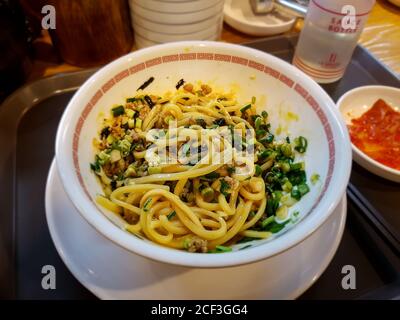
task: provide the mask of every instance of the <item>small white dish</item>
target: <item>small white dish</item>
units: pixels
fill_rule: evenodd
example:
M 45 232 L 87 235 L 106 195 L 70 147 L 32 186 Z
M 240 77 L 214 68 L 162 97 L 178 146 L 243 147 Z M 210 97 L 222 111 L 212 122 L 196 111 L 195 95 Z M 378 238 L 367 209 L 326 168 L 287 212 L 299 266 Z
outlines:
M 130 0 L 129 3 L 131 11 L 140 16 L 144 18 L 152 21 L 161 23 L 166 24 L 189 24 L 207 19 L 218 14 L 222 14 L 223 6 L 224 2 L 222 1 L 217 5 L 198 11 L 182 13 L 173 13 L 154 11 L 150 10 L 139 5 L 132 0 Z
M 177 25 L 169 24 L 165 24 L 155 21 L 151 21 L 142 17 L 138 15 L 133 12 L 132 17 L 131 15 L 134 31 L 135 29 L 135 25 L 138 25 L 151 31 L 158 32 L 162 31 L 162 33 L 173 34 L 182 34 L 195 33 L 210 28 L 214 26 L 221 26 L 223 19 L 222 15 L 218 14 L 207 19 L 202 21 L 188 24 L 175 24 Z
M 251 8 L 250 1 L 236 0 L 226 0 L 224 6 L 224 19 L 227 24 L 236 29 L 244 33 L 256 36 L 266 36 L 280 34 L 289 31 L 293 26 L 297 19 L 276 10 L 268 14 L 256 15 Z
M 322 274 L 332 259 L 342 238 L 346 217 L 346 197 L 344 196 L 332 215 L 319 229 L 302 242 L 280 254 L 259 262 L 237 267 L 210 269 L 190 268 L 166 264 L 150 260 L 129 252 L 105 238 L 86 222 L 74 207 L 63 188 L 57 171 L 55 161 L 53 161 L 48 177 L 46 189 L 46 216 L 52 239 L 61 258 L 73 274 L 84 286 L 101 299 L 272 299 L 294 299 L 307 290 Z
M 149 10 L 167 13 L 172 13 L 177 14 L 181 13 L 194 12 L 204 10 L 213 6 L 219 5 L 224 0 L 212 0 L 190 1 L 170 2 L 155 0 L 130 0 L 138 5 Z
M 400 111 L 400 89 L 386 86 L 363 86 L 351 90 L 342 96 L 337 102 L 337 106 L 342 114 L 347 125 L 350 125 L 352 119 L 358 118 L 370 108 L 371 108 L 378 99 L 382 99 L 398 111 Z M 359 149 L 352 143 L 353 155 L 353 159 L 360 165 L 366 169 L 377 175 L 392 181 L 400 182 L 400 171 L 389 167 L 378 162 L 367 155 Z

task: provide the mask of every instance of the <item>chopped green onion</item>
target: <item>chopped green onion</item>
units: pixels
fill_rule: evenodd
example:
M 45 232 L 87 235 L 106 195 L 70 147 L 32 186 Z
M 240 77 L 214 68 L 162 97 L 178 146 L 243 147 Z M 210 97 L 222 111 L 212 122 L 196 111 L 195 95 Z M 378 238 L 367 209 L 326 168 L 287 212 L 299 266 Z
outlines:
M 138 99 L 135 97 L 131 97 L 126 99 L 126 103 L 132 103 L 136 101 Z
M 309 192 L 310 190 L 310 189 L 307 184 L 303 183 L 305 184 L 300 184 L 298 185 L 298 189 L 301 195 L 302 196 L 303 196 Z
M 100 171 L 100 165 L 97 159 L 95 162 L 90 164 L 90 167 L 93 171 L 98 172 Z
M 207 187 L 201 190 L 201 194 L 205 202 L 211 202 L 214 198 L 214 191 L 211 187 Z
M 142 127 L 142 120 L 139 118 L 137 118 L 135 123 L 135 127 L 138 129 L 141 129 Z
M 255 174 L 256 176 L 260 176 L 262 174 L 262 170 L 260 166 L 256 164 L 255 167 Z
M 294 186 L 291 191 L 291 197 L 297 200 L 300 200 L 301 198 L 301 196 L 300 191 L 299 191 L 297 186 Z
M 280 206 L 276 212 L 276 217 L 280 220 L 285 220 L 287 218 L 288 214 L 288 210 L 287 206 L 283 205 L 281 207 Z
M 149 167 L 148 170 L 149 175 L 156 174 L 158 174 L 162 172 L 162 168 L 160 167 Z
M 251 100 L 251 103 L 254 104 L 256 103 L 256 98 L 254 95 Z
M 172 211 L 171 213 L 167 215 L 167 219 L 170 220 L 176 215 L 176 211 Z
M 290 181 L 286 181 L 282 186 L 282 190 L 286 192 L 290 192 L 292 189 L 292 185 Z
M 279 164 L 281 164 L 281 168 L 284 173 L 285 173 L 289 172 L 291 168 L 290 165 L 287 161 L 283 161 Z
M 267 133 L 265 136 L 257 140 L 260 142 L 263 143 L 271 143 L 273 141 L 274 137 L 274 135 L 270 133 Z
M 136 176 L 136 171 L 135 167 L 131 164 L 126 170 L 124 174 L 124 177 L 127 177 Z
M 266 111 L 262 111 L 262 113 L 261 114 L 264 119 L 268 118 L 268 112 Z
M 310 179 L 312 184 L 316 184 L 319 180 L 320 179 L 320 175 L 318 174 L 313 174 Z
M 112 113 L 114 117 L 116 117 L 124 114 L 125 112 L 125 108 L 121 105 L 118 106 L 112 109 Z
M 119 150 L 115 149 L 111 151 L 110 155 L 110 159 L 111 163 L 113 163 L 119 161 L 121 158 L 121 154 Z
M 269 216 L 268 218 L 264 219 L 261 223 L 261 228 L 263 229 L 270 224 L 275 221 L 275 216 Z
M 290 157 L 292 154 L 292 149 L 289 143 L 285 143 L 281 145 L 280 150 L 285 157 Z
M 128 122 L 128 126 L 131 130 L 132 129 L 135 127 L 135 119 L 129 119 Z
M 248 104 L 246 105 L 242 108 L 239 110 L 243 113 L 247 111 L 247 110 L 251 108 L 251 104 Z
M 308 145 L 308 143 L 307 139 L 302 136 L 298 136 L 300 137 L 294 139 L 295 146 L 295 150 L 299 152 L 300 153 L 305 153 Z
M 267 131 L 263 129 L 259 129 L 255 131 L 257 136 L 263 136 L 268 133 L 267 132 Z
M 131 148 L 131 144 L 127 139 L 123 139 L 118 142 L 118 148 L 121 152 L 122 156 L 125 157 L 129 155 Z
M 271 153 L 271 150 L 265 149 L 267 150 L 262 151 L 259 155 L 260 158 L 264 159 L 269 157 Z
M 126 114 L 129 118 L 133 118 L 135 114 L 135 111 L 131 109 L 126 109 Z
M 233 248 L 224 246 L 220 245 L 217 245 L 216 248 L 217 251 L 222 252 L 230 252 L 233 250 L 231 249 Z
M 205 175 L 204 177 L 206 177 L 208 179 L 212 180 L 216 179 L 220 177 L 220 174 L 217 172 L 212 172 L 210 173 Z
M 106 140 L 109 145 L 111 145 L 114 141 L 114 137 L 110 134 L 109 134 Z
M 259 117 L 258 116 L 255 120 L 255 126 L 256 130 L 259 130 L 260 126 L 262 123 L 262 119 Z
M 151 197 L 147 199 L 144 204 L 143 209 L 144 212 L 148 212 L 150 209 L 152 201 L 152 198 Z
M 287 177 L 292 184 L 293 185 L 298 185 L 306 182 L 306 174 L 304 170 L 300 170 L 294 171 L 292 170 L 286 174 Z
M 229 184 L 223 179 L 221 179 L 220 182 L 221 184 L 220 188 L 220 192 L 225 196 L 229 195 L 228 194 L 228 191 L 230 188 Z
M 305 163 L 303 162 L 297 162 L 299 163 L 294 163 L 289 166 L 292 168 L 289 168 L 293 171 L 304 170 L 305 168 Z
M 289 219 L 282 223 L 279 223 L 275 221 L 267 226 L 265 230 L 266 231 L 268 231 L 272 233 L 277 233 L 283 229 L 287 223 L 291 222 L 291 220 Z
M 266 212 L 268 216 L 270 216 L 275 215 L 277 208 L 278 210 L 279 204 L 279 200 L 273 198 L 269 198 L 267 202 Z

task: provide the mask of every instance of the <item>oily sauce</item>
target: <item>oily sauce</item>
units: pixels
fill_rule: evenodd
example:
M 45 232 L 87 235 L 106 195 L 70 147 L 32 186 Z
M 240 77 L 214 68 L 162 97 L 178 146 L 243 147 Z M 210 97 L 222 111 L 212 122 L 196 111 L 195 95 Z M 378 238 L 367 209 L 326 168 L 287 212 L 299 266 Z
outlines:
M 379 99 L 372 107 L 360 117 L 352 120 L 352 124 L 349 126 L 349 130 L 352 142 L 355 145 L 366 154 L 375 160 L 385 165 L 395 169 L 400 170 L 400 112 L 396 111 L 383 100 Z

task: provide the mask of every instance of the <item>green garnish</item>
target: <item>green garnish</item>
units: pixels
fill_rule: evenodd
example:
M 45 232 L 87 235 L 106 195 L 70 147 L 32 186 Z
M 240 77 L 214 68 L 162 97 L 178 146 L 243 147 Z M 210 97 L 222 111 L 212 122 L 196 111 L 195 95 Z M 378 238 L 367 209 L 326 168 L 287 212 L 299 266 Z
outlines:
M 205 202 L 211 202 L 214 198 L 214 191 L 211 187 L 207 187 L 201 190 L 201 194 Z
M 255 176 L 260 176 L 262 174 L 262 170 L 260 166 L 259 165 L 255 165 Z
M 262 119 L 259 117 L 257 117 L 254 122 L 255 124 L 256 133 L 258 131 L 262 123 Z
M 232 248 L 230 247 L 219 245 L 217 245 L 216 248 L 218 251 L 223 252 L 228 252 L 232 251 Z
M 243 113 L 247 111 L 247 110 L 251 108 L 251 104 L 248 104 L 246 105 L 242 108 L 239 110 Z
M 310 191 L 310 190 L 307 184 L 303 183 L 300 184 L 295 186 L 294 186 L 291 191 L 291 196 L 297 200 L 299 200 L 306 194 Z
M 136 97 L 131 97 L 126 99 L 126 103 L 132 103 L 138 100 L 137 99 Z
M 266 111 L 262 111 L 262 113 L 261 114 L 264 119 L 268 117 L 268 112 Z
M 295 150 L 299 152 L 300 153 L 305 153 L 308 145 L 308 143 L 307 139 L 302 136 L 298 136 L 300 137 L 294 139 L 295 146 Z
M 156 174 L 160 174 L 162 172 L 162 168 L 158 166 L 156 167 L 149 167 L 148 170 L 148 174 L 151 175 Z
M 98 172 L 100 171 L 100 165 L 98 159 L 98 157 L 94 163 L 90 163 L 90 167 L 93 171 Z
M 270 224 L 274 222 L 275 220 L 275 216 L 271 216 L 265 219 L 261 222 L 261 228 L 264 229 Z
M 167 219 L 170 220 L 176 215 L 176 211 L 172 211 L 171 213 L 167 215 Z
M 314 184 L 314 185 L 319 181 L 320 177 L 320 175 L 318 174 L 313 174 L 310 179 L 312 184 Z
M 206 178 L 209 179 L 213 180 L 219 178 L 220 176 L 220 174 L 216 172 L 212 172 L 210 173 L 205 175 Z
M 275 221 L 269 224 L 265 229 L 265 231 L 268 231 L 272 233 L 277 233 L 283 229 L 286 225 L 287 224 L 292 221 L 289 219 L 282 223 L 278 223 Z
M 210 250 L 207 252 L 212 253 L 218 253 L 231 252 L 233 248 L 220 245 L 217 245 L 214 250 Z
M 285 157 L 291 157 L 292 153 L 292 149 L 290 144 L 288 143 L 284 143 L 286 144 L 281 145 L 280 149 L 282 153 Z
M 221 185 L 220 188 L 220 192 L 225 196 L 229 195 L 228 194 L 228 192 L 227 192 L 230 188 L 229 184 L 223 179 L 220 180 Z
M 228 167 L 227 170 L 229 174 L 231 174 L 235 173 L 236 170 L 235 167 Z
M 114 117 L 116 117 L 124 114 L 125 112 L 125 108 L 121 105 L 118 106 L 112 109 L 112 113 Z
M 144 204 L 143 208 L 144 212 L 148 212 L 151 206 L 152 200 L 152 198 L 151 197 L 147 199 Z
M 279 204 L 279 199 L 273 197 L 269 199 L 268 199 L 267 203 L 266 212 L 268 216 L 272 216 L 275 215 L 277 208 L 278 210 Z
M 274 137 L 274 135 L 270 133 L 267 133 L 266 135 L 259 139 L 258 140 L 259 142 L 264 143 L 271 143 L 273 141 Z

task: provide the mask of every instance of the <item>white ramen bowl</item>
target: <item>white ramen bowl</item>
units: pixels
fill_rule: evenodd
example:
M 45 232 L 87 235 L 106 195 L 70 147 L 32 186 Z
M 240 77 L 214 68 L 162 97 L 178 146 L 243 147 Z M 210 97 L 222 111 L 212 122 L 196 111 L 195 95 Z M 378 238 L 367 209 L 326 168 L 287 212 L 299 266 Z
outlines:
M 137 51 L 122 57 L 102 68 L 84 83 L 70 101 L 61 119 L 56 138 L 56 160 L 63 185 L 68 195 L 80 213 L 98 232 L 125 249 L 151 259 L 173 264 L 197 267 L 221 267 L 245 264 L 270 257 L 288 249 L 308 237 L 326 221 L 340 201 L 348 182 L 351 166 L 351 147 L 347 129 L 332 100 L 316 82 L 295 67 L 269 54 L 243 46 L 207 41 L 188 41 L 159 45 Z M 146 90 L 155 94 L 174 89 L 177 82 L 182 78 L 189 82 L 200 80 L 218 88 L 237 91 L 238 102 L 245 103 L 253 96 L 257 97 L 257 109 L 269 111 L 273 132 L 280 126 L 283 138 L 290 132 L 291 138 L 301 135 L 308 138 L 309 144 L 305 157 L 307 177 L 315 173 L 321 175 L 317 185 L 311 185 L 311 191 L 291 209 L 300 212 L 298 223 L 288 227 L 271 239 L 253 241 L 251 248 L 220 254 L 198 254 L 164 247 L 148 240 L 138 238 L 120 228 L 116 216 L 96 204 L 94 200 L 97 194 L 102 194 L 102 188 L 88 165 L 94 160 L 95 151 L 92 146 L 92 138 L 97 137 L 101 121 L 101 114 L 108 114 L 113 105 L 124 103 L 125 99 L 135 94 L 135 89 L 152 76 L 156 79 Z M 287 112 L 298 114 L 298 120 L 288 120 Z

